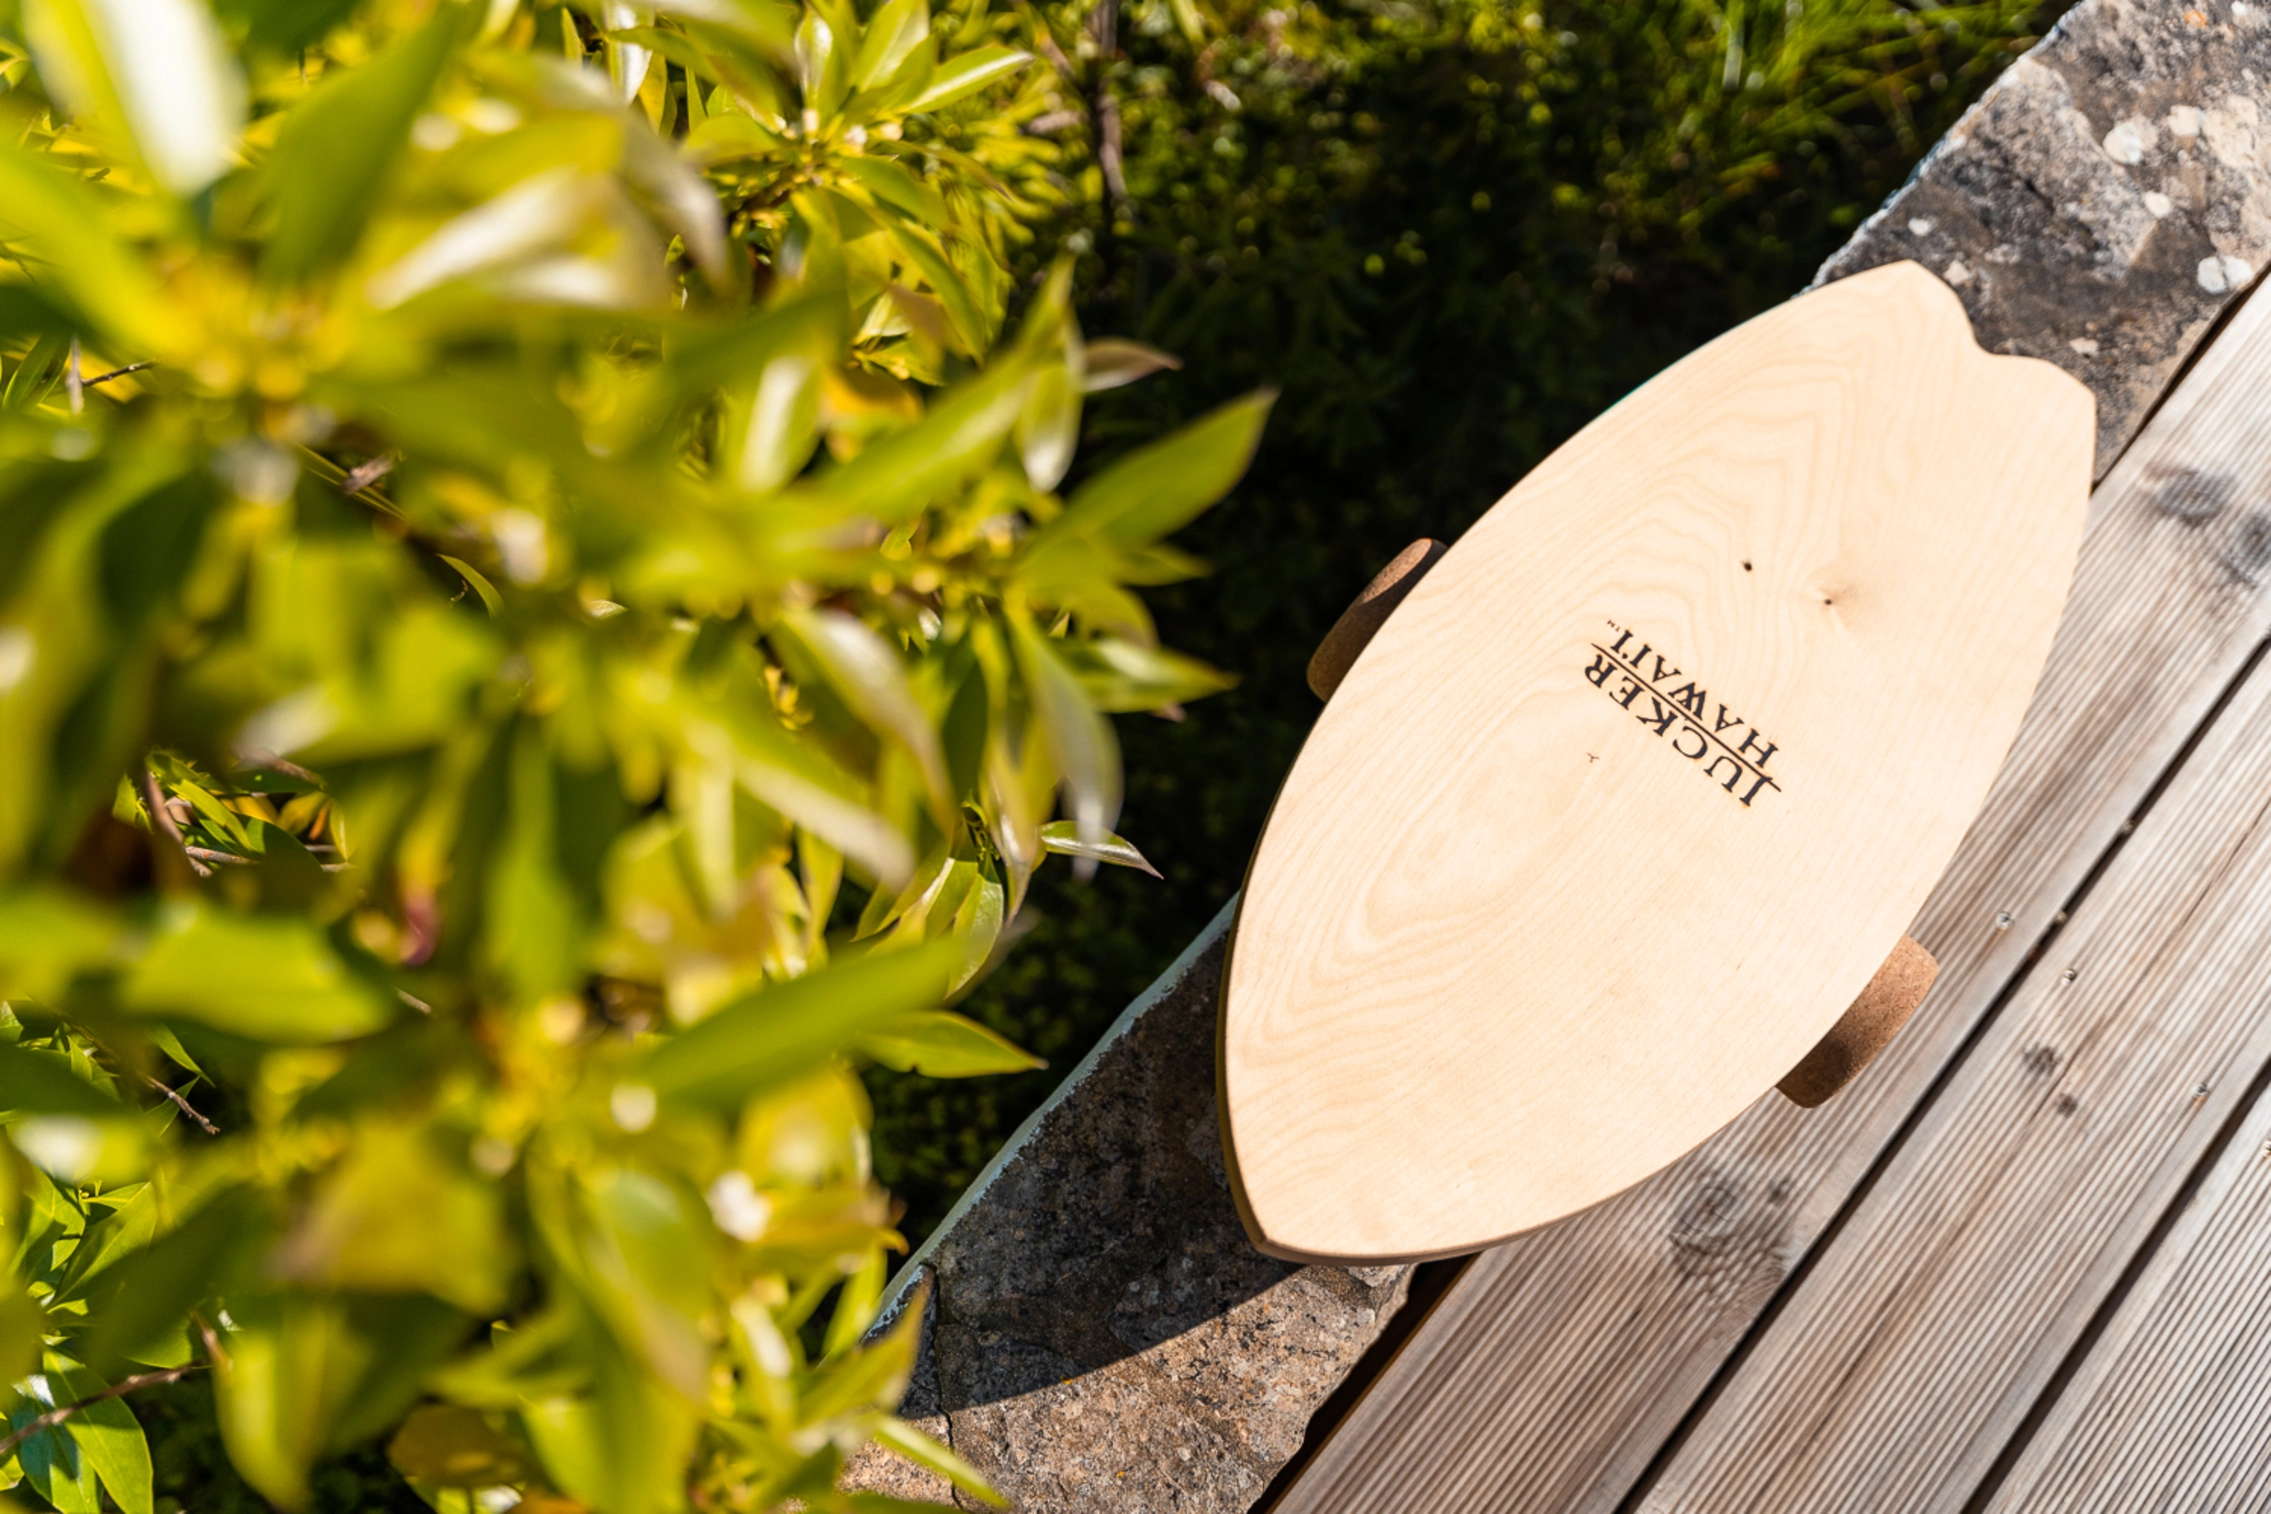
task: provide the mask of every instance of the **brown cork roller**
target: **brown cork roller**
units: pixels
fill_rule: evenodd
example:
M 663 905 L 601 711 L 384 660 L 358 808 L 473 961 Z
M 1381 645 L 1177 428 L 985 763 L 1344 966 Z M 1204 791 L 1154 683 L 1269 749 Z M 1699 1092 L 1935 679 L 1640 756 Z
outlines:
M 1323 638 L 1307 667 L 1307 683 L 1320 699 L 1329 699 L 1370 639 L 1430 567 L 1448 550 L 1443 542 L 1423 538 L 1407 547 L 1366 586 Z
M 1801 1108 L 1819 1106 L 1850 1082 L 1892 1039 L 1926 995 L 1937 974 L 1937 963 L 1928 951 L 1912 939 L 1904 936 L 1859 996 L 1827 1034 L 1777 1085 L 1782 1093 Z

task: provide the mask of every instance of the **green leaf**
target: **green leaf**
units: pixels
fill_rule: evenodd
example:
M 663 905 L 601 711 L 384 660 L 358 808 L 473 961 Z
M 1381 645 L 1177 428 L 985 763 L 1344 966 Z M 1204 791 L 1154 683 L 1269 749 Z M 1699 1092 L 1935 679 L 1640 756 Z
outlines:
M 1014 432 L 1029 482 L 1037 491 L 1053 491 L 1069 469 L 1078 440 L 1081 414 L 1080 391 L 1075 376 L 1060 364 L 1040 367 Z
M 250 47 L 282 54 L 296 53 L 316 43 L 340 24 L 353 12 L 358 0 L 217 0 L 215 9 L 223 19 L 243 28 Z
M 1012 622 L 1013 642 L 1025 685 L 1062 784 L 1077 836 L 1088 844 L 1100 844 L 1111 833 L 1121 802 L 1121 776 L 1116 742 L 1108 722 L 1089 706 L 1077 679 L 1061 659 L 1054 644 L 1022 620 Z
M 951 1011 L 925 1011 L 897 1018 L 859 1038 L 859 1049 L 877 1062 L 900 1072 L 914 1072 L 933 1077 L 964 1077 L 1032 1070 L 1048 1065 L 989 1028 Z
M 58 1053 L 0 1044 L 0 1112 L 14 1113 L 80 1115 L 98 1118 L 122 1116 L 128 1111 L 117 1099 L 75 1072 L 70 1059 Z
M 0 142 L 0 240 L 29 265 L 34 282 L 60 292 L 91 329 L 108 333 L 123 350 L 152 357 L 170 355 L 179 347 L 183 323 L 140 257 L 110 233 L 91 190 L 78 180 L 9 142 Z
M 75 976 L 113 963 L 123 928 L 108 912 L 54 888 L 34 888 L 0 896 L 0 998 L 50 1000 L 59 996 Z
M 497 1187 L 441 1155 L 432 1136 L 413 1127 L 380 1123 L 363 1128 L 351 1153 L 322 1179 L 309 1205 L 270 1261 L 278 1277 L 318 1289 L 362 1293 L 427 1293 L 474 1315 L 493 1314 L 504 1302 L 516 1251 L 504 1227 Z M 419 1217 L 415 1226 L 402 1222 L 409 1214 Z
M 878 1442 L 944 1477 L 957 1489 L 993 1507 L 1006 1508 L 1007 1501 L 991 1489 L 976 1470 L 956 1454 L 911 1425 L 899 1419 L 887 1417 L 873 1432 Z
M 119 127 L 158 181 L 179 196 L 193 195 L 231 168 L 246 109 L 245 81 L 203 0 L 25 0 L 23 24 L 44 82 L 74 113 Z
M 285 115 L 265 173 L 275 204 L 275 225 L 263 253 L 263 272 L 276 282 L 299 283 L 351 253 L 378 202 L 382 185 L 407 142 L 412 125 L 436 87 L 476 7 L 442 3 L 425 25 L 368 63 L 340 71 Z
M 430 1404 L 415 1408 L 387 1445 L 388 1459 L 413 1483 L 452 1488 L 482 1488 L 523 1483 L 533 1471 L 521 1446 L 504 1434 L 480 1411 L 454 1405 Z
M 583 933 L 574 898 L 561 873 L 556 839 L 553 765 L 537 730 L 524 726 L 515 739 L 511 763 L 507 826 L 490 871 L 487 895 L 487 953 L 518 1001 L 527 1005 L 575 986 L 583 967 L 574 946 Z
M 700 710 L 689 707 L 681 716 L 681 731 L 689 747 L 771 809 L 815 831 L 848 856 L 858 860 L 889 886 L 897 886 L 910 872 L 914 859 L 905 835 L 857 796 L 846 774 L 783 728 L 769 711 L 753 710 L 740 701 L 725 701 Z
M 677 1514 L 685 1508 L 685 1463 L 702 1425 L 702 1409 L 659 1382 L 611 1344 L 600 1344 L 582 1353 L 594 1362 L 589 1395 L 549 1397 L 532 1402 L 521 1410 L 521 1420 L 553 1485 L 588 1507 L 611 1514 Z
M 30 1435 L 14 1454 L 26 1482 L 57 1514 L 101 1514 L 99 1485 L 92 1466 L 79 1456 L 67 1424 Z M 19 1401 L 10 1415 L 10 1429 L 20 1429 L 46 1409 L 46 1397 L 58 1392 L 42 1374 L 27 1382 L 32 1391 Z
M 689 158 L 700 164 L 714 166 L 743 158 L 766 157 L 782 150 L 784 139 L 748 116 L 736 112 L 713 115 L 692 128 L 682 145 Z
M 286 1044 L 322 1043 L 368 1034 L 394 1019 L 396 1005 L 382 989 L 353 975 L 315 925 L 304 918 L 236 915 L 205 905 L 183 904 L 168 907 L 145 956 L 124 978 L 119 996 L 123 1006 L 141 1013 L 178 1016 L 241 1035 Z
M 1122 546 L 1142 546 L 1172 533 L 1229 492 L 1246 470 L 1276 394 L 1265 390 L 1228 403 L 1166 438 L 1131 453 L 1082 486 L 1073 496 L 1065 513 L 1035 536 L 1034 549 L 1063 536 L 1091 532 Z
M 493 617 L 501 613 L 502 601 L 497 591 L 487 578 L 469 564 L 458 558 L 436 553 L 438 559 L 453 569 L 477 595 L 486 611 Z
M 235 1470 L 265 1498 L 288 1509 L 300 1508 L 307 1500 L 306 1471 L 320 1453 L 334 1406 L 367 1361 L 367 1349 L 349 1330 L 344 1306 L 337 1298 L 284 1294 L 229 1298 L 225 1311 L 231 1319 L 214 1375 L 215 1402 L 223 1440 Z
M 122 1514 L 153 1514 L 153 1467 L 145 1433 L 125 1399 L 114 1397 L 90 1403 L 62 1427 Z M 57 1373 L 75 1403 L 91 1399 L 109 1385 L 86 1369 L 66 1369 Z
M 146 1359 L 180 1331 L 190 1310 L 227 1286 L 233 1266 L 264 1244 L 268 1230 L 266 1213 L 250 1190 L 234 1189 L 217 1195 L 179 1225 L 99 1272 L 100 1287 L 91 1286 L 90 1328 L 77 1347 L 92 1367 L 107 1373 Z
M 898 654 L 874 631 L 854 616 L 831 610 L 790 612 L 783 621 L 857 717 L 873 731 L 899 743 L 918 763 L 932 802 L 934 815 L 944 824 L 954 807 L 936 727 L 917 700 Z
M 1116 834 L 1109 834 L 1097 841 L 1083 841 L 1077 834 L 1073 823 L 1053 820 L 1041 827 L 1042 844 L 1047 851 L 1133 868 L 1158 879 L 1162 876 L 1143 856 L 1135 846 Z
M 875 1317 L 887 1275 L 887 1258 L 883 1250 L 878 1248 L 871 1252 L 859 1269 L 846 1278 L 838 1297 L 824 1338 L 823 1351 L 825 1358 L 836 1358 L 854 1350 Z M 806 1409 L 809 1414 L 814 1407 L 808 1399 Z
M 852 82 L 857 89 L 869 89 L 890 79 L 909 56 L 930 37 L 931 18 L 927 0 L 889 0 L 868 20 L 852 70 Z
M 820 476 L 813 487 L 813 497 L 831 510 L 895 524 L 945 492 L 984 471 L 995 460 L 1021 409 L 1028 368 L 1013 360 L 1002 360 L 931 408 L 922 421 L 870 444 L 849 462 Z
M 1094 708 L 1113 713 L 1153 710 L 1209 695 L 1234 686 L 1235 679 L 1197 660 L 1158 648 L 1110 635 L 1064 646 L 1064 656 Z
M 937 1006 L 962 955 L 958 942 L 941 941 L 907 949 L 878 952 L 837 962 L 741 999 L 672 1038 L 650 1055 L 638 1076 L 662 1098 L 719 1109 L 734 1109 L 751 1096 L 786 1083 L 850 1048 L 866 1030 L 916 1010 Z
M 1167 353 L 1135 341 L 1116 338 L 1104 338 L 1086 342 L 1082 353 L 1086 393 L 1096 393 L 1124 386 L 1159 371 L 1181 369 L 1180 361 Z
M 914 265 L 941 302 L 964 351 L 974 356 L 985 352 L 993 327 L 982 313 L 968 284 L 954 267 L 933 232 L 892 207 L 884 213 L 897 249 Z
M 1031 54 L 992 44 L 958 55 L 942 63 L 935 72 L 928 88 L 905 108 L 911 112 L 935 111 L 975 93 L 1015 72 L 1031 60 Z

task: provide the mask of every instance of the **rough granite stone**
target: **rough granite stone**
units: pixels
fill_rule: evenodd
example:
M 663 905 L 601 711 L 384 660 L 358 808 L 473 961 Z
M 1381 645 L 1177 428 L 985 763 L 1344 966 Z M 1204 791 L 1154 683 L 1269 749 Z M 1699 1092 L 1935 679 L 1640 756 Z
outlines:
M 2258 0 L 2084 0 L 2040 44 L 2012 66 L 1927 156 L 1911 179 L 1818 274 L 1816 284 L 1909 257 L 1937 272 L 1962 298 L 1983 347 L 2050 360 L 2091 387 L 2098 399 L 2098 475 L 2109 469 L 2221 313 L 2271 264 L 2271 4 Z
M 1410 1268 L 1297 1266 L 1261 1255 L 1247 1241 L 1229 1193 L 1214 1100 L 1215 992 L 1230 911 L 1226 909 L 1023 1130 L 906 1270 L 933 1279 L 927 1347 L 904 1413 L 970 1462 L 1021 1509 L 1236 1514 L 1249 1508 L 1301 1445 L 1308 1422 L 1403 1303 Z M 853 1462 L 845 1485 L 905 1497 L 944 1497 L 945 1484 L 872 1451 Z

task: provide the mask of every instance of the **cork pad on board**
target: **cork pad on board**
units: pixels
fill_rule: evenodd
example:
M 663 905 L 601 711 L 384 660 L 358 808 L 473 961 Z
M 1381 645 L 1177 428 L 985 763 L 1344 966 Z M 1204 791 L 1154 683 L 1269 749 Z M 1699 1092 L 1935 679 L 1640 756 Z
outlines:
M 2045 660 L 2074 569 L 2092 472 L 2093 401 L 2049 363 L 1982 352 L 1953 293 L 1916 264 L 1893 264 L 1804 295 L 1713 342 L 1641 388 L 1542 463 L 1431 566 L 1356 655 L 1283 786 L 1251 866 L 1223 980 L 1219 1092 L 1234 1189 L 1256 1244 L 1284 1258 L 1379 1262 L 1467 1252 L 1589 1206 L 1673 1162 L 1789 1074 L 1868 985 L 1962 839 L 2015 735 Z

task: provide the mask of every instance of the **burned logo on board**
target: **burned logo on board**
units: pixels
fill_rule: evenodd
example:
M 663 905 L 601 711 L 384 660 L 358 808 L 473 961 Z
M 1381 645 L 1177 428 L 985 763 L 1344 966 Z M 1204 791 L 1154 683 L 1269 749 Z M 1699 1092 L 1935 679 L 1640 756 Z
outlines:
M 1766 768 L 1779 748 L 1723 701 L 1713 699 L 1704 686 L 1636 632 L 1611 622 L 1612 642 L 1591 644 L 1593 657 L 1583 676 L 1677 753 L 1693 763 L 1748 809 L 1766 792 L 1781 790 Z

